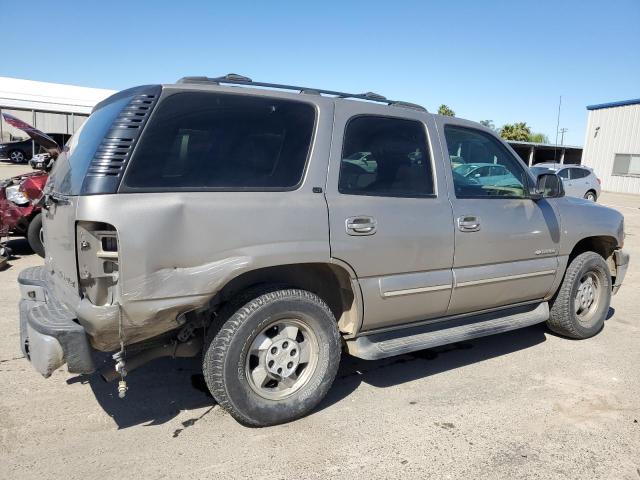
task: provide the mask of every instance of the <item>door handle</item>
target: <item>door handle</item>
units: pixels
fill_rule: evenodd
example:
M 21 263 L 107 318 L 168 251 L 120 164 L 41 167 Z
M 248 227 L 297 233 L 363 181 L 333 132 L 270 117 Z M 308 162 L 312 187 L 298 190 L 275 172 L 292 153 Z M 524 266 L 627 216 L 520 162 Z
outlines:
M 352 235 L 371 235 L 376 232 L 377 222 L 374 217 L 362 215 L 347 218 L 345 222 L 346 230 L 347 234 Z
M 463 232 L 475 232 L 480 230 L 480 220 L 478 217 L 470 215 L 466 215 L 458 218 L 457 222 L 459 230 Z

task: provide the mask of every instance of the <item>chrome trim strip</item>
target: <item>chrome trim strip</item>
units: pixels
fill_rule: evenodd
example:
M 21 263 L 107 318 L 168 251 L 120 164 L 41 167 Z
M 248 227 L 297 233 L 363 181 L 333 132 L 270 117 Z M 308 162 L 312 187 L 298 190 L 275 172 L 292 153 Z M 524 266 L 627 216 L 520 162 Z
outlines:
M 455 287 L 462 287 L 493 283 L 518 279 L 555 274 L 557 270 L 544 270 L 546 271 L 541 271 L 529 273 L 514 275 L 499 277 L 490 278 L 478 280 L 456 283 Z
M 443 285 L 438 285 L 425 287 L 413 288 L 409 289 L 386 291 L 388 292 L 382 292 L 382 296 L 385 298 L 390 297 L 405 295 L 421 293 L 436 291 L 444 290 L 452 288 L 452 284 L 445 284 Z

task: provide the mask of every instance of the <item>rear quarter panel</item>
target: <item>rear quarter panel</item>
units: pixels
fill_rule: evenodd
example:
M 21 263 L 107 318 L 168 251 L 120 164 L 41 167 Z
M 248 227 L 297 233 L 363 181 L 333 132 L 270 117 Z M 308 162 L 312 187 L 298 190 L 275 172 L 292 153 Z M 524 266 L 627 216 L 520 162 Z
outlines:
M 129 341 L 150 338 L 178 326 L 176 317 L 181 313 L 203 305 L 229 281 L 246 271 L 276 265 L 330 261 L 328 214 L 326 201 L 322 192 L 313 192 L 314 187 L 325 187 L 333 116 L 333 103 L 319 97 L 318 116 L 311 153 L 301 186 L 294 191 L 274 192 L 186 192 L 124 193 L 78 197 L 77 221 L 107 222 L 117 229 L 119 249 L 119 301 Z M 100 343 L 103 349 L 117 344 L 117 330 L 114 325 L 103 325 Z

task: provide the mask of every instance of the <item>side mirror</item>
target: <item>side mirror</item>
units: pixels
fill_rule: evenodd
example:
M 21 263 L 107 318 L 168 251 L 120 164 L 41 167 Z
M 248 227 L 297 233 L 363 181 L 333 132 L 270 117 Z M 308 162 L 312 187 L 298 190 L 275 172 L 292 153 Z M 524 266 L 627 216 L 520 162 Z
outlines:
M 565 195 L 564 187 L 562 181 L 559 176 L 553 173 L 544 173 L 537 176 L 536 194 L 531 197 L 535 200 L 542 198 L 559 198 Z

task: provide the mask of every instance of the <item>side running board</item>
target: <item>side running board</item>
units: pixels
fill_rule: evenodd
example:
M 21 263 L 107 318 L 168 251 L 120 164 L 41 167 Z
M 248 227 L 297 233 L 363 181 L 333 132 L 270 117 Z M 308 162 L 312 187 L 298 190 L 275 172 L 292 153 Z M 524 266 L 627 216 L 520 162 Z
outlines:
M 348 351 L 351 355 L 364 359 L 373 360 L 403 354 L 434 347 L 514 330 L 546 321 L 549 317 L 549 307 L 547 301 L 537 305 L 520 307 L 468 317 L 440 321 L 433 323 L 369 335 L 364 335 L 346 342 Z

